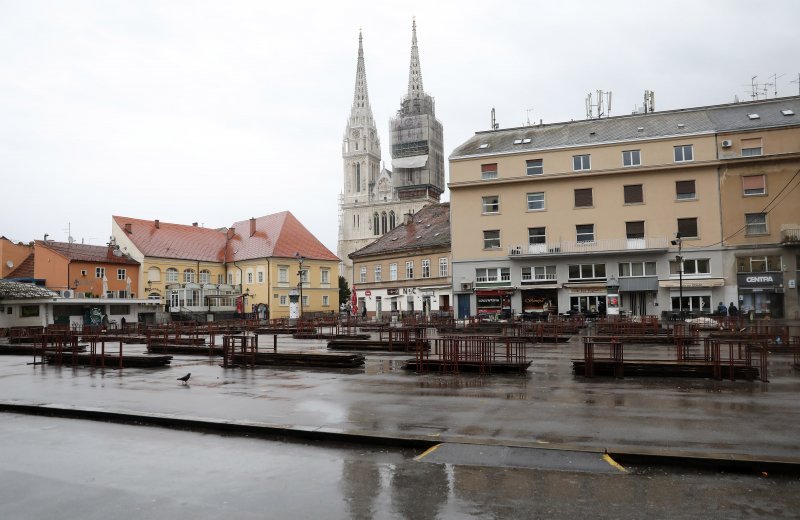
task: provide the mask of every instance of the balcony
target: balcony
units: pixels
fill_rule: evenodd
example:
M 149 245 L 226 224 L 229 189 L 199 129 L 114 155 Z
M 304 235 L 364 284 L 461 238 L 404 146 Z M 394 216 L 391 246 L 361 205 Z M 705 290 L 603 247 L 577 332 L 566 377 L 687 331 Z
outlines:
M 781 244 L 787 246 L 796 245 L 800 245 L 800 228 L 787 228 L 781 230 Z
M 625 238 L 597 240 L 592 241 L 550 242 L 542 244 L 534 244 L 513 246 L 509 248 L 509 257 L 516 258 L 545 257 L 577 255 L 588 253 L 597 254 L 611 254 L 619 252 L 635 251 L 644 252 L 666 252 L 669 247 L 669 240 L 665 237 L 648 237 L 636 239 L 629 239 Z

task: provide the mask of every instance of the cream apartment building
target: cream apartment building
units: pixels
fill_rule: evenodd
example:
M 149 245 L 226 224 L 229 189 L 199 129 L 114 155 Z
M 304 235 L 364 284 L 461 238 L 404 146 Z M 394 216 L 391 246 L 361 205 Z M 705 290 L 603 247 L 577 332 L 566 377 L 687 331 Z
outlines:
M 746 305 L 749 300 L 742 284 L 753 276 L 740 272 L 741 257 L 778 256 L 771 266 L 791 275 L 794 293 L 785 297 L 791 282 L 771 289 L 782 296 L 780 306 L 760 301 L 757 309 L 777 317 L 797 311 L 796 251 L 786 229 L 800 228 L 800 205 L 778 195 L 800 182 L 795 174 L 800 146 L 797 115 L 800 97 L 479 132 L 457 148 L 450 156 L 453 271 L 457 316 L 513 311 L 538 313 L 593 312 L 608 306 L 607 295 L 618 294 L 621 311 L 635 315 L 666 315 L 681 311 L 680 293 L 685 313 L 711 313 L 720 301 Z M 770 187 L 755 198 L 743 191 L 742 179 L 764 174 Z M 742 155 L 742 146 L 756 148 L 749 139 L 762 139 L 761 155 Z M 767 231 L 757 215 L 770 203 Z M 748 260 L 748 269 L 760 272 L 763 263 Z

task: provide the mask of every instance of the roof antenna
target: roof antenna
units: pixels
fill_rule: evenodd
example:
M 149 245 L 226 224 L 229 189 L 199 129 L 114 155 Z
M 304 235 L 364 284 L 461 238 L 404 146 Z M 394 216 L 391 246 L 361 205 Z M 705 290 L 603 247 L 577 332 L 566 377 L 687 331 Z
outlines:
M 527 118 L 526 122 L 526 126 L 530 127 L 531 126 L 530 115 L 533 110 L 533 108 L 528 108 L 526 111 Z
M 496 112 L 494 106 L 491 110 L 491 130 L 496 130 L 499 128 L 499 124 L 496 121 Z

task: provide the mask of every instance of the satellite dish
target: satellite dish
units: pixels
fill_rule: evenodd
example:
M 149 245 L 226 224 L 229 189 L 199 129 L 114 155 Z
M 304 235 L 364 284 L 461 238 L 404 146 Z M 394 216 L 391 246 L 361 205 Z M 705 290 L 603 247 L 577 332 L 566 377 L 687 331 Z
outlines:
M 8 260 L 6 263 L 6 265 L 9 267 L 7 268 L 11 268 L 15 265 L 14 264 L 12 260 Z

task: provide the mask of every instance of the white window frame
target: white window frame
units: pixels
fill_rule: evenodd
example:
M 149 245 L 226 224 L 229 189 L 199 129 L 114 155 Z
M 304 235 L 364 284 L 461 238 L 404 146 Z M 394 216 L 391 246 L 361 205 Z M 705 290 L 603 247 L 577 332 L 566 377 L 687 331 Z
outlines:
M 208 269 L 204 269 L 200 271 L 199 276 L 199 281 L 201 284 L 205 284 L 210 283 L 211 278 L 211 274 L 209 270 Z
M 391 263 L 389 267 L 390 267 L 390 280 L 395 282 L 398 278 L 398 267 L 397 263 Z
M 641 151 L 637 149 L 635 150 L 626 150 L 622 152 L 623 167 L 632 167 L 641 166 Z
M 500 230 L 483 230 L 483 249 L 487 250 L 491 250 L 500 249 L 501 245 L 501 239 Z M 492 235 L 496 234 L 496 236 Z
M 382 280 L 382 265 L 375 265 L 374 268 L 374 281 L 377 282 L 381 282 Z
M 527 211 L 542 211 L 546 209 L 546 203 L 545 192 L 532 192 L 526 194 L 527 206 Z
M 282 306 L 287 306 L 288 304 L 288 300 L 287 295 L 280 295 L 279 298 L 279 305 Z
M 535 227 L 528 227 L 528 245 L 541 244 L 547 244 L 546 226 L 537 226 Z M 541 230 L 544 232 L 533 234 L 534 230 Z
M 687 144 L 683 145 L 674 146 L 674 162 L 678 163 L 687 162 L 691 162 L 694 160 L 693 153 L 693 144 Z
M 762 196 L 767 194 L 766 185 L 766 174 L 756 174 L 754 175 L 744 175 L 742 178 L 744 184 L 744 179 L 754 177 L 760 177 L 762 180 L 762 186 L 760 189 L 756 190 L 751 189 L 747 190 L 743 188 L 743 196 L 747 197 L 752 196 Z
M 360 283 L 366 283 L 367 281 L 367 267 L 365 266 L 361 266 L 360 268 L 359 277 Z
M 638 262 L 620 262 L 618 265 L 618 276 L 621 278 L 629 278 L 644 277 L 657 276 L 657 263 L 653 261 L 642 261 Z
M 302 302 L 301 302 L 303 307 L 309 307 L 309 296 L 307 295 L 303 295 L 302 298 Z
M 498 195 L 491 195 L 487 196 L 482 196 L 482 214 L 498 214 L 500 211 L 500 204 Z
M 430 260 L 428 259 L 424 259 L 421 261 L 422 277 L 423 278 L 430 278 Z
M 763 142 L 761 138 L 752 138 L 748 139 L 741 139 L 741 157 L 748 157 L 759 156 L 763 155 Z M 749 146 L 756 144 L 758 146 Z
M 261 284 L 264 283 L 264 271 L 260 269 L 257 272 L 257 283 Z
M 126 280 L 127 276 L 126 271 L 126 269 L 122 268 L 118 268 L 117 271 L 117 280 Z
M 281 283 L 289 283 L 288 276 L 288 266 L 279 266 L 279 277 L 278 282 Z
M 545 265 L 543 266 L 529 266 L 521 268 L 521 281 L 554 281 L 557 279 L 556 274 L 556 265 Z
M 405 267 L 406 279 L 414 279 L 414 264 L 413 260 L 409 261 L 405 261 Z
M 96 278 L 101 279 L 105 276 L 105 268 L 103 267 L 96 267 L 95 276 Z
M 195 273 L 193 269 L 189 268 L 183 270 L 183 283 L 195 283 Z
M 568 280 L 593 280 L 606 279 L 607 275 L 605 263 L 598 263 L 596 264 L 568 264 Z M 570 272 L 573 266 L 577 266 L 579 273 L 579 277 L 572 277 Z M 603 266 L 604 273 L 601 276 L 596 266 Z
M 330 305 L 330 299 L 329 295 L 322 295 L 322 306 L 325 307 L 329 307 Z
M 166 282 L 178 282 L 179 278 L 179 271 L 175 268 L 167 268 L 165 274 L 165 278 Z
M 321 284 L 329 284 L 330 282 L 330 270 L 328 269 L 321 269 L 320 273 L 321 275 Z
M 767 213 L 746 213 L 745 216 L 746 235 L 765 235 L 769 233 L 768 228 Z
M 700 276 L 707 276 L 711 274 L 711 263 L 710 258 L 683 258 L 683 277 Z M 675 260 L 669 262 L 670 266 L 670 277 L 680 277 L 679 268 L 679 262 Z M 688 270 L 688 266 L 692 266 Z
M 592 224 L 576 224 L 576 242 L 581 243 L 590 243 L 595 241 L 595 226 L 592 222 Z M 578 228 L 586 226 L 591 226 L 591 232 L 585 231 L 581 232 Z
M 573 155 L 573 171 L 586 171 L 591 170 L 591 154 L 580 154 L 578 155 Z
M 526 161 L 526 175 L 530 176 L 541 175 L 543 174 L 543 159 L 531 159 Z
M 488 268 L 476 268 L 476 283 L 487 283 L 506 282 L 510 282 L 510 267 L 490 267 Z
M 496 179 L 498 176 L 498 167 L 497 163 L 488 163 L 484 164 L 481 164 L 481 180 L 487 180 Z M 484 170 L 484 166 L 491 166 L 495 166 L 495 170 Z
M 449 261 L 447 257 L 439 257 L 439 277 L 445 277 L 449 276 Z

